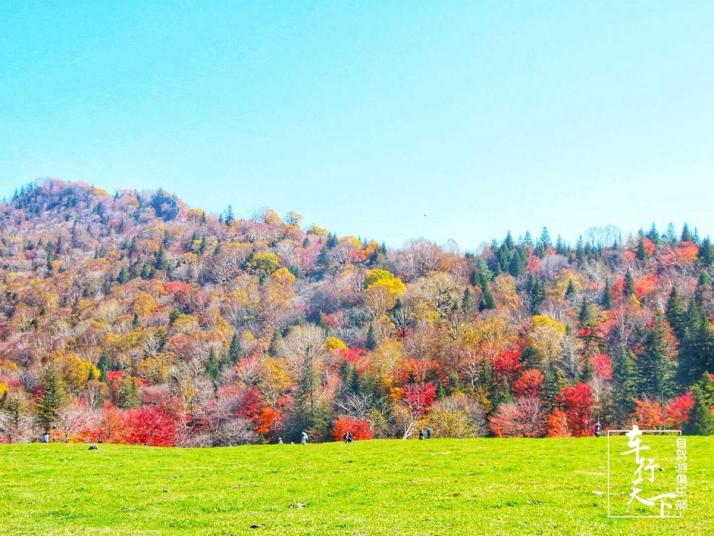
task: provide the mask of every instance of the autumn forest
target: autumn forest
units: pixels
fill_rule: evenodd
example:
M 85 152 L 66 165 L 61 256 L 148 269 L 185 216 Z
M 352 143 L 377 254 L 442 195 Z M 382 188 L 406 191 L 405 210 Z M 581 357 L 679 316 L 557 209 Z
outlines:
M 219 215 L 192 208 L 165 191 L 110 193 L 86 184 L 49 180 L 26 185 L 0 205 L 0 443 L 35 441 L 46 431 L 54 441 L 96 441 L 154 445 L 215 446 L 298 440 L 305 430 L 312 441 L 331 441 L 349 431 L 354 438 L 414 438 L 426 426 L 438 437 L 527 437 L 592 435 L 596 421 L 605 429 L 638 423 L 642 428 L 680 428 L 692 434 L 714 434 L 714 336 L 713 251 L 710 240 L 693 227 L 658 229 L 653 225 L 623 237 L 611 229 L 600 229 L 570 245 L 545 229 L 518 238 L 508 234 L 472 253 L 418 239 L 396 250 L 378 241 L 338 235 L 320 227 L 304 225 L 300 214 L 265 210 L 248 219 L 237 218 L 230 207 Z

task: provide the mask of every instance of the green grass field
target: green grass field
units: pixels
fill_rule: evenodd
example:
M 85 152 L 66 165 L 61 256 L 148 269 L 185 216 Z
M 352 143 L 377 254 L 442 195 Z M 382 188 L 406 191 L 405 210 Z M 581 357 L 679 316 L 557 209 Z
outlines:
M 607 439 L 497 439 L 357 442 L 350 445 L 338 444 L 249 446 L 233 448 L 187 449 L 102 445 L 98 451 L 88 451 L 86 445 L 0 445 L 0 534 L 391 534 L 714 534 L 714 437 L 688 437 L 689 508 L 682 519 L 608 519 L 606 511 L 607 467 Z

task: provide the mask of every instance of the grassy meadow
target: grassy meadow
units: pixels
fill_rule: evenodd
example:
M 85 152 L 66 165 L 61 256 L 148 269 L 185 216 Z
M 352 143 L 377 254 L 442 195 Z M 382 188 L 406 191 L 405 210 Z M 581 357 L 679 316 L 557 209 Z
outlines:
M 688 437 L 689 508 L 682 519 L 607 519 L 607 439 L 494 439 L 406 441 L 370 441 L 341 444 L 247 446 L 233 448 L 189 449 L 104 445 L 92 452 L 84 445 L 46 444 L 0 445 L 0 534 L 10 534 L 480 534 L 714 534 L 714 437 Z

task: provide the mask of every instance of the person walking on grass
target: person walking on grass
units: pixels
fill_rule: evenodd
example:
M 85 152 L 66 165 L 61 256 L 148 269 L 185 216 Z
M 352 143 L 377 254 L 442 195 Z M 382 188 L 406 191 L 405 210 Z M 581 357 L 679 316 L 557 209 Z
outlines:
M 301 437 L 301 444 L 306 445 L 308 442 L 309 437 L 308 436 L 307 432 L 303 431 Z
M 426 430 L 426 439 L 431 439 L 432 437 L 433 430 L 429 427 L 427 427 Z
M 423 429 L 420 429 L 419 432 L 419 440 L 424 440 L 425 436 L 425 434 Z

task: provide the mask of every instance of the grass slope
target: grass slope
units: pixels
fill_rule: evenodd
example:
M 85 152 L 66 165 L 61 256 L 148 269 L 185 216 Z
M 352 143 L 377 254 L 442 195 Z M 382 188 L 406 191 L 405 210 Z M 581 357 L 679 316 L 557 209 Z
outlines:
M 0 534 L 238 534 L 242 533 L 311 534 L 689 534 L 714 534 L 714 437 L 689 437 L 688 442 L 690 508 L 682 520 L 652 520 L 606 519 L 606 496 L 593 493 L 607 490 L 606 439 L 497 439 L 357 442 L 352 444 L 282 445 L 208 449 L 184 449 L 105 445 L 92 452 L 84 445 L 0 445 Z

